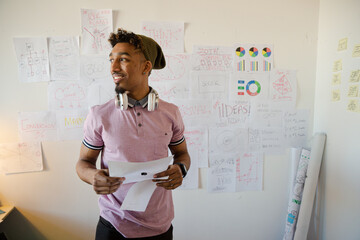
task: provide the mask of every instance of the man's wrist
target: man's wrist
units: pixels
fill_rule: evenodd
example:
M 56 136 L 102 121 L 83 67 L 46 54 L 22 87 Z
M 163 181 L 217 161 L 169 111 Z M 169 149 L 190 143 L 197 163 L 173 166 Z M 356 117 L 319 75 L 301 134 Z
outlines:
M 181 171 L 183 179 L 187 174 L 187 169 L 185 165 L 183 163 L 179 162 L 178 163 L 174 163 L 175 166 L 175 164 L 179 166 Z

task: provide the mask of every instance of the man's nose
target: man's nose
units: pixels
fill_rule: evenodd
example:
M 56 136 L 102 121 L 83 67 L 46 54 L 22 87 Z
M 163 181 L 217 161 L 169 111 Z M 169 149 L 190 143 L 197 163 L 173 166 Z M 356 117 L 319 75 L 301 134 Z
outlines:
M 121 65 L 119 61 L 115 59 L 111 64 L 110 68 L 111 70 L 111 72 L 116 72 L 121 70 Z

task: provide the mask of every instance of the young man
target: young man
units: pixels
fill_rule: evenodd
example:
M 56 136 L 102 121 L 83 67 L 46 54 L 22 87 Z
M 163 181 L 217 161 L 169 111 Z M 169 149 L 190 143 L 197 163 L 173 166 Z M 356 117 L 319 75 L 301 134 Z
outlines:
M 160 69 L 165 67 L 165 59 L 160 47 L 153 39 L 120 29 L 110 35 L 109 41 L 113 47 L 110 55 L 111 69 L 118 101 L 124 97 L 128 97 L 128 103 L 124 102 L 123 109 L 116 106 L 112 100 L 102 105 L 92 107 L 84 125 L 84 138 L 76 168 L 79 177 L 84 181 L 93 186 L 95 192 L 99 195 L 100 218 L 96 232 L 96 239 L 125 239 L 129 238 L 142 239 L 172 239 L 172 227 L 171 222 L 174 216 L 174 211 L 171 190 L 175 189 L 180 186 L 185 175 L 190 166 L 190 158 L 188 153 L 184 136 L 184 125 L 178 108 L 174 105 L 158 99 L 156 91 L 148 86 L 148 77 L 152 69 Z M 149 202 L 145 212 L 127 211 L 119 210 L 128 190 L 133 184 L 122 184 L 124 177 L 109 177 L 108 166 L 108 161 L 141 162 L 155 160 L 168 156 L 168 147 L 174 155 L 174 164 L 169 166 L 166 171 L 156 174 L 153 181 L 158 185 Z M 96 161 L 101 151 L 101 169 L 96 169 Z M 167 177 L 167 180 L 155 180 L 162 177 Z

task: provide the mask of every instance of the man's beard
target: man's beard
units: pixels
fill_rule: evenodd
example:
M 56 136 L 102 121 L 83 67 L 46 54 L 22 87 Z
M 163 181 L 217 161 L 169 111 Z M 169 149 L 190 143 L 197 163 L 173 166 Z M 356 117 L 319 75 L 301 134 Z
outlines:
M 115 88 L 115 92 L 118 94 L 123 94 L 126 90 L 125 89 L 121 87 L 117 84 Z

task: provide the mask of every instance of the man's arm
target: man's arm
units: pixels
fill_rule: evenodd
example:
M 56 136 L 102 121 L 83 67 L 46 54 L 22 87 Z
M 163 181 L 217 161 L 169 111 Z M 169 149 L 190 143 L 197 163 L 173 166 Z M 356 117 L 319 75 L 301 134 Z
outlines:
M 180 166 L 176 164 L 175 163 L 181 163 L 185 165 L 186 169 L 189 169 L 191 164 L 190 157 L 187 150 L 186 141 L 184 140 L 183 142 L 178 145 L 173 146 L 169 146 L 170 149 L 173 155 L 174 155 L 174 164 L 169 166 L 167 170 L 160 173 L 154 175 L 154 178 L 168 177 L 168 179 L 162 180 L 157 180 L 155 179 L 152 181 L 157 182 L 157 186 L 163 187 L 168 190 L 172 190 L 175 189 L 181 185 L 183 180 L 182 172 Z
M 81 146 L 79 159 L 76 165 L 76 169 L 77 173 L 81 180 L 89 184 L 93 185 L 94 191 L 98 194 L 110 194 L 116 191 L 120 186 L 125 179 L 117 177 L 109 177 L 108 169 L 96 169 L 96 162 L 101 150 L 93 150 L 88 148 L 82 144 Z

